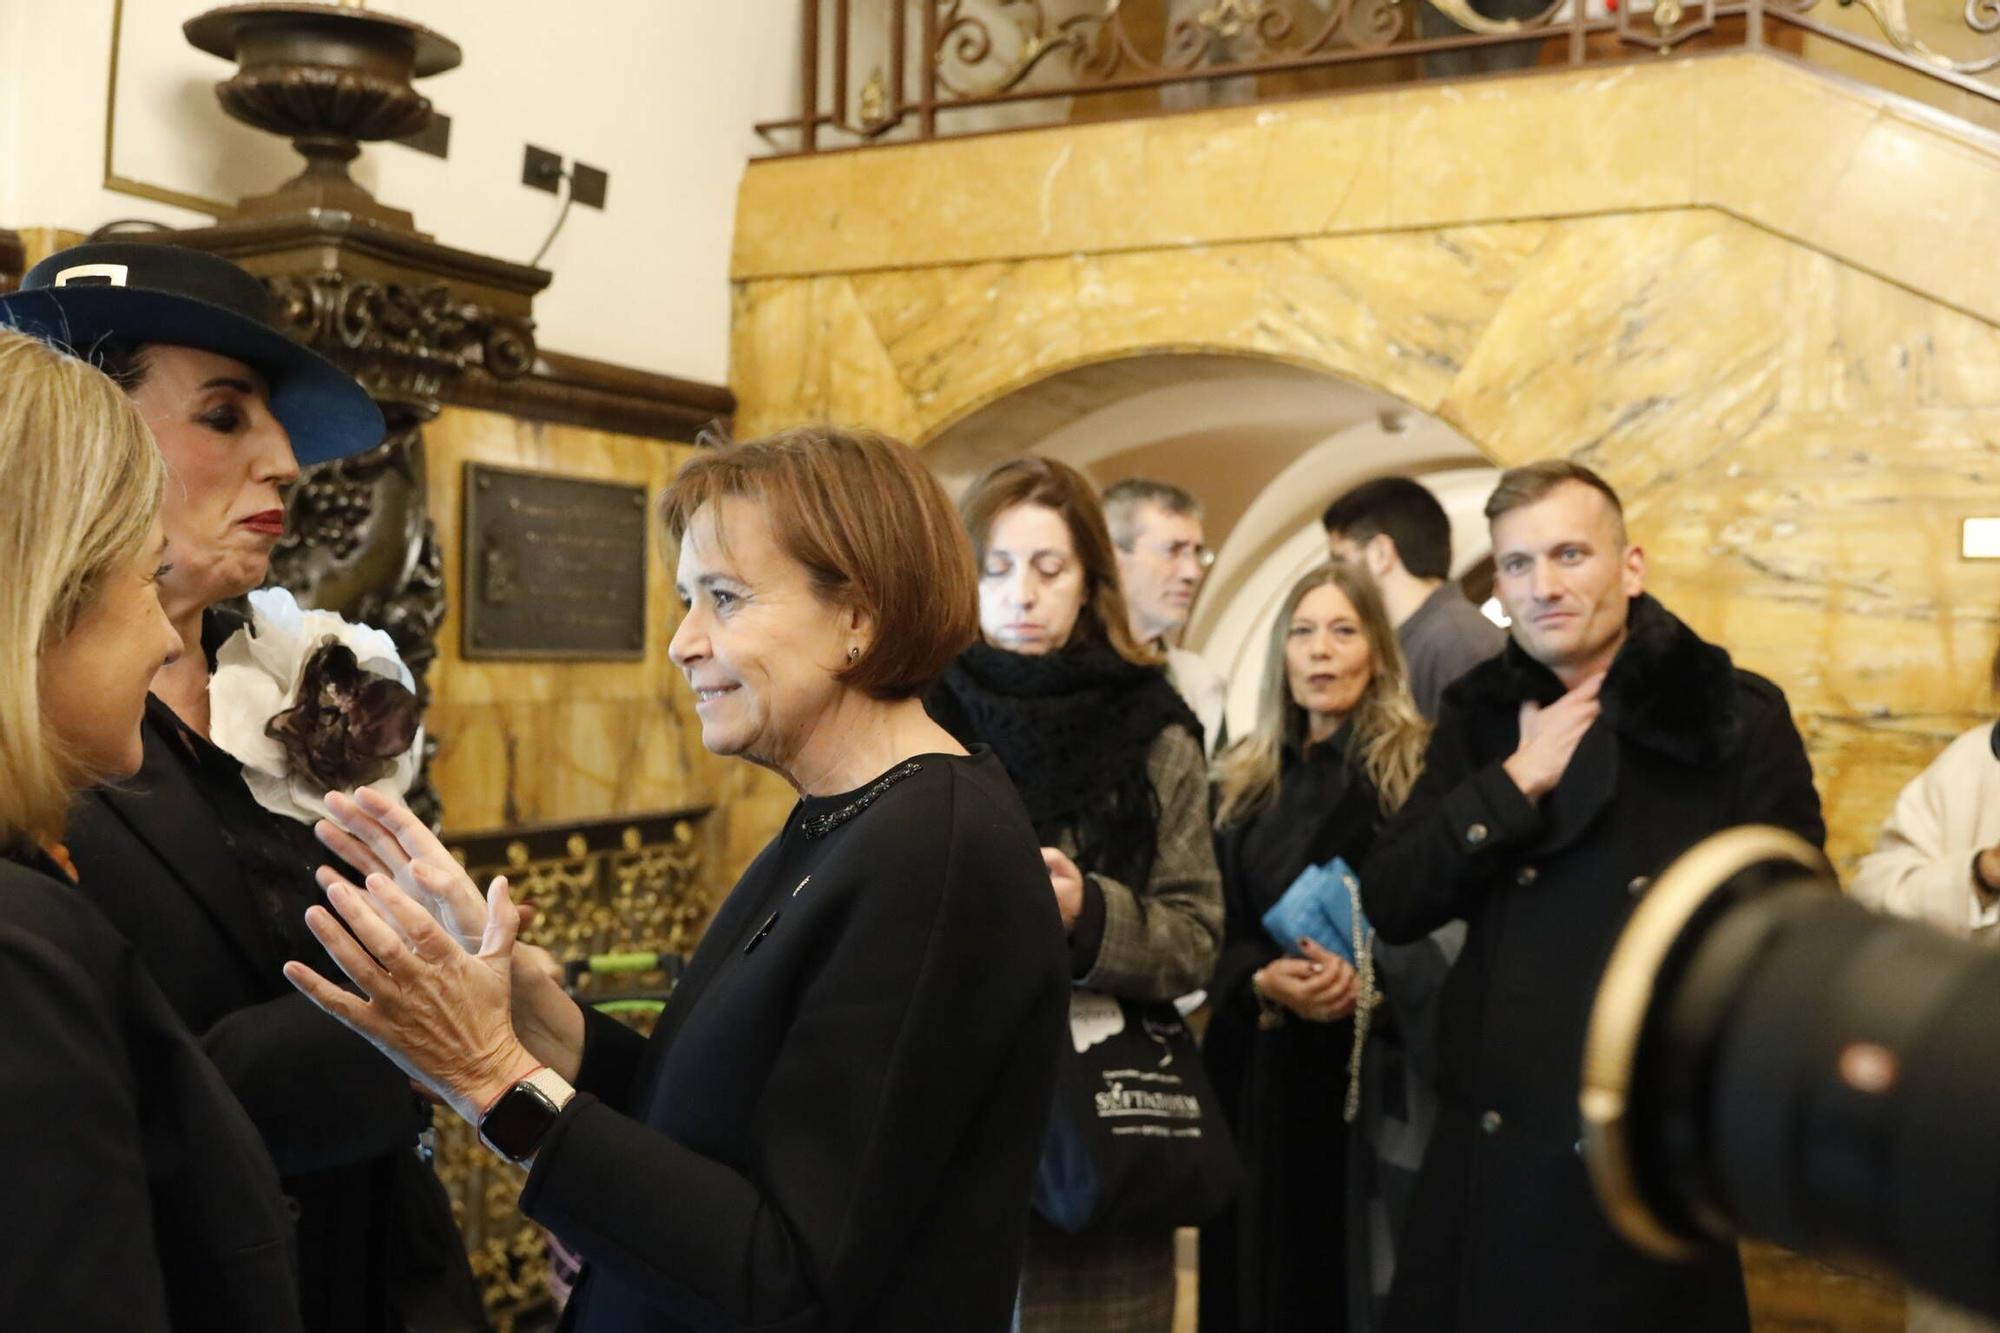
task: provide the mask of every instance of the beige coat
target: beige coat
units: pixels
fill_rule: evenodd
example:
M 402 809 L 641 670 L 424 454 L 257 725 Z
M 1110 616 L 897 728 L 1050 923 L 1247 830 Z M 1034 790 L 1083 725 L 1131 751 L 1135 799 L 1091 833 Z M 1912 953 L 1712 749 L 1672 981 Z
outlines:
M 1959 736 L 1900 795 L 1872 853 L 1862 860 L 1849 886 L 1850 895 L 1871 908 L 1928 922 L 1954 935 L 2000 948 L 2000 921 L 1980 922 L 1986 916 L 1972 880 L 1972 859 L 1977 852 L 2000 843 L 2000 762 L 1993 750 L 1993 725 L 1983 724 Z M 2000 1325 L 1914 1292 L 1909 1303 L 1908 1333 L 2000 1333 Z

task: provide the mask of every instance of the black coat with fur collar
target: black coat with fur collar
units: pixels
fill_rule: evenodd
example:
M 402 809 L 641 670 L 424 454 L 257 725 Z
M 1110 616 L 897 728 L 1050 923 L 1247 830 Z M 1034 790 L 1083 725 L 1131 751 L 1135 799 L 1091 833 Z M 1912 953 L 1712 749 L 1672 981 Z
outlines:
M 1468 942 L 1443 996 L 1443 1108 L 1404 1240 L 1388 1326 L 1393 1333 L 1415 1330 L 1702 1330 L 1707 1333 L 1749 1328 L 1740 1270 L 1730 1250 L 1688 1267 L 1658 1266 L 1620 1242 L 1596 1211 L 1579 1154 L 1578 1075 L 1588 1011 L 1600 968 L 1635 899 L 1679 853 L 1709 834 L 1742 823 L 1775 823 L 1820 845 L 1825 834 L 1809 763 L 1780 689 L 1734 666 L 1725 650 L 1704 642 L 1649 595 L 1633 602 L 1627 640 L 1605 678 L 1602 715 L 1583 738 L 1558 786 L 1536 805 L 1525 798 L 1501 767 L 1516 746 L 1521 703 L 1551 704 L 1564 692 L 1556 677 L 1513 643 L 1448 689 L 1421 780 L 1360 871 L 1366 910 L 1384 940 L 1410 942 L 1456 918 L 1468 922 Z

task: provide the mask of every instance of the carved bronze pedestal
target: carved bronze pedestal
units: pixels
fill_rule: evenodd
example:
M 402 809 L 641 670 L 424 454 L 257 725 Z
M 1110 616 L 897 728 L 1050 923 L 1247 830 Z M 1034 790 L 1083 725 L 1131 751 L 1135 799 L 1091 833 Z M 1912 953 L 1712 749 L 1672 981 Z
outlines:
M 415 228 L 411 213 L 384 205 L 350 178 L 347 167 L 359 155 L 359 142 L 403 137 L 427 126 L 433 105 L 413 88 L 412 80 L 455 68 L 463 59 L 459 46 L 439 34 L 405 19 L 323 4 L 261 3 L 225 6 L 189 20 L 182 29 L 188 41 L 202 51 L 239 63 L 238 74 L 215 88 L 225 111 L 244 123 L 290 138 L 307 163 L 305 171 L 272 193 L 243 200 L 233 216 L 244 219 L 286 217 L 316 209 L 333 209 L 407 231 Z

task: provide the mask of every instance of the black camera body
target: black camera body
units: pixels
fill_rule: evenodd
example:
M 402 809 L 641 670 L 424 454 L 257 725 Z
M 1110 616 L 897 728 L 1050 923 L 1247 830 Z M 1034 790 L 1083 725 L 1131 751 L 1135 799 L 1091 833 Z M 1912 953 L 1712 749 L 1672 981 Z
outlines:
M 1770 827 L 1741 827 L 1706 839 L 1675 862 L 1640 902 L 1614 947 L 1595 1001 L 1584 1054 L 1581 1096 L 1585 1157 L 1602 1207 L 1627 1240 L 1658 1257 L 1685 1257 L 1702 1242 L 1752 1235 L 1848 1265 L 1879 1269 L 1975 1311 L 2000 1317 L 2000 1137 L 1987 1120 L 2000 1110 L 2000 956 L 1913 922 L 1874 914 L 1842 895 L 1825 857 L 1794 834 Z

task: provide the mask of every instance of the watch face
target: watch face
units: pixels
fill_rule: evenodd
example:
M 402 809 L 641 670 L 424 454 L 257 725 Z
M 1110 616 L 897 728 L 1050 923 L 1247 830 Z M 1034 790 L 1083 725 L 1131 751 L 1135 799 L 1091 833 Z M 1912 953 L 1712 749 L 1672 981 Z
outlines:
M 533 1156 L 560 1112 L 545 1093 L 530 1083 L 522 1082 L 512 1087 L 482 1118 L 479 1128 L 481 1138 L 492 1148 L 516 1162 L 521 1162 Z

